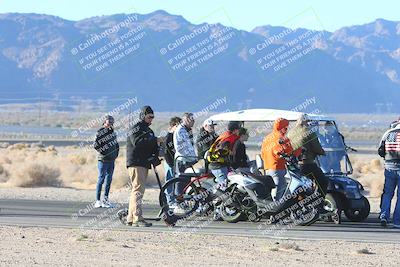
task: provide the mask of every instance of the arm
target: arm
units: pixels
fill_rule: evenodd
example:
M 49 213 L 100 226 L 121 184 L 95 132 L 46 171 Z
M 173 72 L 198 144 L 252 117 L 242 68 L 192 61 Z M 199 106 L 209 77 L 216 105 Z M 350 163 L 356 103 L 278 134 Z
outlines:
M 325 152 L 322 147 L 319 141 L 318 142 L 318 138 L 314 138 L 310 140 L 311 144 L 312 150 L 316 155 L 325 155 Z
M 379 145 L 378 151 L 379 157 L 380 155 L 383 159 L 384 158 L 386 154 L 385 147 L 386 136 L 385 139 L 382 138 Z
M 147 137 L 147 135 L 149 132 L 144 131 L 139 127 L 141 126 L 135 126 L 135 128 L 133 128 L 130 130 L 129 140 L 132 144 L 134 146 L 138 148 L 142 148 L 145 147 L 150 144 L 151 140 Z
M 96 135 L 95 141 L 93 145 L 94 149 L 98 152 L 100 153 L 100 150 L 101 146 L 99 142 L 100 137 L 99 130 Z

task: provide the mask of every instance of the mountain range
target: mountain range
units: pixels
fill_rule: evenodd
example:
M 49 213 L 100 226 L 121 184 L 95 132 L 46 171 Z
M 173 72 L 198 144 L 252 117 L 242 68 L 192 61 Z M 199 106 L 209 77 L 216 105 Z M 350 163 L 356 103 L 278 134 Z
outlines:
M 137 97 L 139 105 L 149 104 L 159 111 L 197 111 L 207 108 L 213 110 L 234 110 L 246 108 L 262 108 L 301 109 L 308 99 L 314 98 L 316 102 L 307 106 L 307 112 L 336 113 L 355 113 L 400 112 L 400 22 L 379 19 L 368 24 L 345 27 L 333 32 L 265 25 L 257 27 L 250 32 L 219 24 L 193 24 L 182 17 L 161 10 L 146 14 L 122 14 L 94 17 L 78 21 L 71 21 L 50 15 L 21 13 L 0 14 L 0 104 L 45 103 L 52 108 L 61 110 L 84 109 L 110 109 L 124 103 L 127 99 Z M 227 102 L 216 107 L 212 105 L 223 97 Z

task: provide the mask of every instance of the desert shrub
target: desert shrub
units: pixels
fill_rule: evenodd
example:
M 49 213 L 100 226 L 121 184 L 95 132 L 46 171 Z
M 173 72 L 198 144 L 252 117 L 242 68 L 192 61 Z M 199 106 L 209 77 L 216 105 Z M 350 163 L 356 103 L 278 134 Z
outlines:
M 62 186 L 62 182 L 58 179 L 60 175 L 60 172 L 58 168 L 52 168 L 42 164 L 33 163 L 23 168 L 15 175 L 11 178 L 9 182 L 14 186 L 21 187 L 34 187 L 51 186 L 58 187 Z
M 85 156 L 78 154 L 71 154 L 70 156 L 69 154 L 69 159 L 71 163 L 79 165 L 85 165 L 87 163 L 87 159 L 86 156 Z

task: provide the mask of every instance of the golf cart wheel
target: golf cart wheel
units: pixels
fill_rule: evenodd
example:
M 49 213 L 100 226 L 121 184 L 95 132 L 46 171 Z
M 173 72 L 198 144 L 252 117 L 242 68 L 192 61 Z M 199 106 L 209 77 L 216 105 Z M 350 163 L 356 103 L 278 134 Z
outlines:
M 332 211 L 338 210 L 336 214 L 334 216 L 336 217 L 331 216 L 331 215 L 324 218 L 324 221 L 327 222 L 335 222 L 336 224 L 340 224 L 341 222 L 341 207 L 342 207 L 340 198 L 337 195 L 329 193 L 325 196 L 324 205 L 324 209 L 328 210 L 334 212 Z
M 345 209 L 344 212 L 346 216 L 350 221 L 357 222 L 361 222 L 363 221 L 369 216 L 370 212 L 370 205 L 368 199 L 364 197 L 362 197 L 364 203 L 364 207 L 361 209 Z

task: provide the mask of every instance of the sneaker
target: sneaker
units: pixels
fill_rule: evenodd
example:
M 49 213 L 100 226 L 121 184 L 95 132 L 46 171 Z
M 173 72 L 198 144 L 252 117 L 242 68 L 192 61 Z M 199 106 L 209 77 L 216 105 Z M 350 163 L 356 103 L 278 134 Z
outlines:
M 138 220 L 140 221 L 133 222 L 130 224 L 134 227 L 151 227 L 152 225 L 152 223 L 147 222 L 144 220 Z
M 382 217 L 381 219 L 380 217 L 380 225 L 383 227 L 387 227 L 387 224 L 388 222 L 386 218 Z
M 102 206 L 102 202 L 100 200 L 96 200 L 95 205 L 94 203 L 94 208 L 101 208 Z
M 103 208 L 113 208 L 114 206 L 114 204 L 113 204 L 107 200 L 103 200 L 102 205 Z
M 400 229 L 400 224 L 393 224 L 393 228 Z

